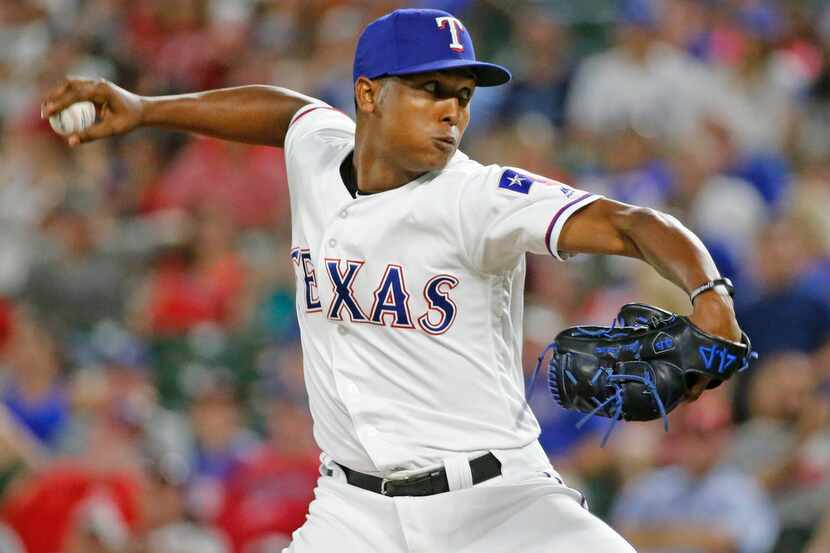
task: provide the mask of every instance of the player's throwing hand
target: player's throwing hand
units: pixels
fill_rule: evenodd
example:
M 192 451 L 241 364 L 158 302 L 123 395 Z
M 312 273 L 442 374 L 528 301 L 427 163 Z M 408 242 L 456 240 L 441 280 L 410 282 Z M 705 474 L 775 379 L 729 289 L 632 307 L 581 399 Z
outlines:
M 140 96 L 129 92 L 104 79 L 89 79 L 67 78 L 46 95 L 41 105 L 41 117 L 45 119 L 60 112 L 60 111 L 77 102 L 90 101 L 95 104 L 97 115 L 97 122 L 86 129 L 66 136 L 67 143 L 71 146 L 101 138 L 128 132 L 140 125 L 142 118 L 142 104 Z

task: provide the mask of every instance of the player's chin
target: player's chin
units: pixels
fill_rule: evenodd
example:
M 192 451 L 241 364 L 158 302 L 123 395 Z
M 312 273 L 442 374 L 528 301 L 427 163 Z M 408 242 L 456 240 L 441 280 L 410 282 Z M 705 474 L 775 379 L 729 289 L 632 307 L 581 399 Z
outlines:
M 440 170 L 446 166 L 457 150 L 456 146 L 437 140 L 433 140 L 430 148 L 427 148 L 422 158 L 424 169 L 428 171 Z

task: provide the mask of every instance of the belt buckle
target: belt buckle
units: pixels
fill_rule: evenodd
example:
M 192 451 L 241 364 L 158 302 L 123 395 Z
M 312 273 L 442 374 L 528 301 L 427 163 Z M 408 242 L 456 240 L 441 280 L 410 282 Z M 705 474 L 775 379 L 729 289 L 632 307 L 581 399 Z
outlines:
M 391 484 L 395 485 L 402 484 L 409 484 L 417 478 L 409 477 L 399 479 L 392 479 L 382 478 L 381 482 L 380 491 L 381 495 L 392 497 L 388 489 L 388 485 Z
M 385 478 L 382 478 L 381 482 L 380 491 L 381 495 L 388 496 L 390 496 L 389 495 L 387 488 L 387 484 L 391 481 Z
M 388 489 L 388 485 L 391 484 L 395 486 L 416 486 L 424 482 L 429 482 L 442 473 L 440 469 L 412 475 L 398 479 L 389 479 L 383 478 L 381 481 L 381 494 L 387 496 L 392 496 Z M 416 495 L 431 495 L 431 493 L 425 494 L 413 494 Z
M 382 478 L 381 480 L 380 493 L 385 496 L 392 496 L 388 489 L 388 484 L 397 485 L 409 485 L 431 475 L 427 473 L 422 475 L 413 475 L 397 479 L 392 479 Z

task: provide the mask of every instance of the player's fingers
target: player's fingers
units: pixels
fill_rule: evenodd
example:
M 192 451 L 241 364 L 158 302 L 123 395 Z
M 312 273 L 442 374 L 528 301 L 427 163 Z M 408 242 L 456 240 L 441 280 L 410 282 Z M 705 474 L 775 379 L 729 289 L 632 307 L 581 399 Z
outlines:
M 67 137 L 67 143 L 72 146 L 111 136 L 119 132 L 111 119 L 106 119 L 97 123 L 82 131 L 72 134 Z
M 47 118 L 58 113 L 72 104 L 81 101 L 88 100 L 87 95 L 89 91 L 89 87 L 83 82 L 73 80 L 68 81 L 54 92 L 46 96 L 41 106 L 41 118 Z
M 101 105 L 107 102 L 109 95 L 108 83 L 102 79 L 93 80 L 85 79 L 68 78 L 45 96 L 41 105 L 41 118 L 47 118 L 59 112 L 74 103 L 82 101 L 91 101 L 97 105 Z
M 46 106 L 54 101 L 67 91 L 70 86 L 70 82 L 68 80 L 64 80 L 56 86 L 51 89 L 45 94 L 41 100 L 41 117 L 46 117 Z
M 48 92 L 43 98 L 41 104 L 41 117 L 46 118 L 58 112 L 77 100 L 79 92 L 78 89 L 79 84 L 77 79 L 66 79 L 57 86 Z

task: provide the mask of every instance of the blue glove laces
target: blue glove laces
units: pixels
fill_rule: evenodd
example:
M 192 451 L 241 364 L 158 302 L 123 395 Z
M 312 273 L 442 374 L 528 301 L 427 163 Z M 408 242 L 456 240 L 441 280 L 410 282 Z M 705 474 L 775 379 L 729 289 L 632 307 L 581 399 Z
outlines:
M 598 367 L 592 378 L 592 385 L 603 374 L 607 375 L 607 385 L 613 388 L 613 395 L 601 402 L 595 395 L 592 399 L 596 407 L 575 424 L 577 428 L 581 428 L 585 423 L 610 404 L 613 410 L 612 420 L 602 439 L 601 446 L 605 446 L 618 421 L 623 419 L 623 384 L 633 382 L 642 384 L 645 388 L 644 393 L 650 394 L 654 399 L 663 422 L 664 431 L 668 432 L 668 419 L 664 404 L 658 392 L 651 372 L 646 372 L 644 377 L 624 374 L 613 374 L 612 369 L 604 367 Z M 556 361 L 552 358 L 551 363 L 552 374 L 551 379 L 555 381 Z M 575 380 L 569 370 L 565 369 L 564 373 L 571 379 Z M 557 387 L 551 386 L 552 391 Z
M 664 430 L 668 432 L 668 417 L 650 372 L 644 377 L 629 375 L 619 375 L 613 374 L 610 368 L 598 367 L 591 380 L 591 384 L 595 384 L 602 374 L 607 374 L 607 384 L 614 388 L 613 395 L 601 402 L 595 395 L 592 399 L 596 407 L 575 424 L 576 428 L 580 428 L 600 411 L 611 403 L 613 410 L 613 414 L 611 422 L 602 439 L 601 448 L 605 446 L 618 421 L 623 418 L 623 384 L 630 382 L 639 382 L 646 388 L 645 393 L 649 393 L 654 397 L 664 425 Z M 549 373 L 550 389 L 556 401 L 561 404 L 556 383 L 558 368 L 556 363 L 555 352 L 557 348 L 556 342 L 551 342 L 538 357 L 526 393 L 527 398 L 534 387 L 539 371 L 548 352 L 553 350 L 554 354 L 549 365 Z M 617 317 L 608 328 L 593 330 L 578 327 L 577 331 L 587 336 L 611 339 L 626 336 L 627 333 L 613 332 L 618 325 L 623 326 L 624 322 Z M 570 370 L 566 369 L 562 372 L 572 383 L 576 384 L 576 379 Z M 649 321 L 644 317 L 638 317 L 637 321 L 647 325 Z
M 632 382 L 641 384 L 645 387 L 644 393 L 650 394 L 654 399 L 662 420 L 665 433 L 669 430 L 668 416 L 663 402 L 659 394 L 651 372 L 646 372 L 644 376 L 620 374 L 613 374 L 612 368 L 602 367 L 597 367 L 590 384 L 594 384 L 603 374 L 607 376 L 606 385 L 613 388 L 613 395 L 602 401 L 596 396 L 591 398 L 595 405 L 593 409 L 577 422 L 575 426 L 580 428 L 601 411 L 610 405 L 612 409 L 611 422 L 602 439 L 601 446 L 605 447 L 610 436 L 619 421 L 623 419 L 623 385 Z M 537 377 L 543 362 L 549 351 L 554 351 L 554 355 L 549 364 L 549 377 L 550 389 L 555 400 L 561 405 L 557 382 L 558 367 L 556 362 L 555 353 L 557 349 L 557 343 L 552 341 L 539 356 L 526 392 L 526 397 L 530 397 L 530 392 L 534 389 Z M 592 330 L 580 327 L 575 330 L 585 336 L 613 339 L 625 336 L 628 334 L 613 331 L 619 326 L 624 326 L 624 321 L 617 317 L 609 327 Z M 759 358 L 757 352 L 752 352 L 744 358 L 741 368 L 737 372 L 742 372 L 748 369 L 750 360 Z M 577 379 L 569 369 L 565 369 L 562 374 L 575 384 Z M 645 326 L 649 326 L 651 322 L 647 317 L 639 316 L 635 321 Z

